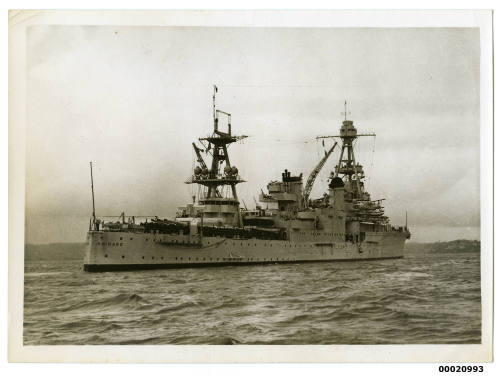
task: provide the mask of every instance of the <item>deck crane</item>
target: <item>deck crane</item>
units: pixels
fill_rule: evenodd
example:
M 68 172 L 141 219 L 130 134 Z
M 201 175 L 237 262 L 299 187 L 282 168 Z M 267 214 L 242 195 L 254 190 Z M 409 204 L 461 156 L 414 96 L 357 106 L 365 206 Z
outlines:
M 317 176 L 321 170 L 334 149 L 337 145 L 337 142 L 335 142 L 328 152 L 326 152 L 324 156 L 310 174 L 308 178 L 304 189 L 303 196 L 303 205 L 306 209 L 308 207 L 309 199 L 310 194 L 314 183 Z
M 201 155 L 201 151 L 202 151 L 193 141 L 192 145 L 197 157 L 197 160 L 200 165 L 202 169 L 208 169 L 208 168 Z
M 201 151 L 202 151 L 193 141 L 192 145 L 197 157 L 197 161 L 200 165 L 200 167 L 204 170 L 208 170 L 208 168 L 206 164 L 201 155 Z M 216 196 L 220 197 L 220 194 L 217 188 L 216 190 Z

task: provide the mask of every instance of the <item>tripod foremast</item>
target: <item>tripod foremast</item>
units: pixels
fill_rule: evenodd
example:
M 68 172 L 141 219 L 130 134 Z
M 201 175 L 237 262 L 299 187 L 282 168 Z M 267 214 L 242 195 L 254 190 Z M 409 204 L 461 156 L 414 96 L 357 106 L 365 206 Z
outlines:
M 218 89 L 214 84 L 213 103 L 213 119 L 214 131 L 207 137 L 199 138 L 200 142 L 208 143 L 208 147 L 204 150 L 212 156 L 212 161 L 209 168 L 206 164 L 202 164 L 203 161 L 200 155 L 200 149 L 193 144 L 193 147 L 197 155 L 200 166 L 196 166 L 192 176 L 185 182 L 188 184 L 198 184 L 204 186 L 206 190 L 202 199 L 198 201 L 200 205 L 204 205 L 203 215 L 210 218 L 219 217 L 224 224 L 233 225 L 242 227 L 243 223 L 236 189 L 236 185 L 245 181 L 239 176 L 237 166 L 231 166 L 228 150 L 230 144 L 246 138 L 248 136 L 236 136 L 232 135 L 231 124 L 231 114 L 215 108 L 215 97 Z M 219 114 L 227 115 L 227 131 L 219 130 Z M 231 196 L 223 197 L 224 191 L 223 190 L 225 186 L 231 187 Z

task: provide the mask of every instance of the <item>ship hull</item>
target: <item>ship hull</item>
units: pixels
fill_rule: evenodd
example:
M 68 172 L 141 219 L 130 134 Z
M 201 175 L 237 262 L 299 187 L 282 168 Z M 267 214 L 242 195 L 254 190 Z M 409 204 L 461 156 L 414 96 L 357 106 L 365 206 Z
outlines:
M 213 237 L 195 238 L 190 236 L 141 233 L 98 231 L 90 231 L 88 235 L 83 269 L 88 272 L 181 268 L 211 267 L 216 266 L 297 263 L 335 261 L 333 262 L 403 258 L 406 235 L 396 231 L 368 233 L 365 241 L 358 244 L 350 242 L 331 242 L 268 240 Z

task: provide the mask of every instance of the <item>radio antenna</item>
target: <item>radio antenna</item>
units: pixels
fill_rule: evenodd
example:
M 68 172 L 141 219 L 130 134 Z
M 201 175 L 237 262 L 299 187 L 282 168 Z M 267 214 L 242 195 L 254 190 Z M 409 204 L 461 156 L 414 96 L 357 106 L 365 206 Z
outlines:
M 216 94 L 218 91 L 218 89 L 216 85 L 213 85 L 213 118 L 215 123 L 217 118 L 216 109 Z
M 347 102 L 345 99 L 344 106 L 344 112 L 341 112 L 341 114 L 345 116 L 344 120 L 347 121 L 347 115 L 351 114 L 350 113 L 349 111 L 348 113 L 347 106 Z

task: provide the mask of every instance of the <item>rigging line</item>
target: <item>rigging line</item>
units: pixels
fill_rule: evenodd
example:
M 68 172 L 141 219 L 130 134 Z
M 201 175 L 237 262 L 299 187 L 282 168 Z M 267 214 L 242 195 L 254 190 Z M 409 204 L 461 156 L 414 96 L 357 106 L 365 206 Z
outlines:
M 307 144 L 313 141 L 312 140 L 308 141 L 291 141 L 273 140 L 268 140 L 268 145 L 278 145 L 276 144 L 283 145 L 290 145 Z M 262 144 L 264 143 L 259 143 Z
M 272 136 L 265 138 L 267 137 L 260 137 L 256 136 L 251 138 L 253 139 L 251 140 L 257 141 L 262 140 L 275 142 L 292 143 L 308 143 L 312 141 L 316 140 L 316 138 L 311 138 L 291 139 L 287 139 L 272 137 Z
M 370 170 L 370 175 L 368 177 L 368 185 L 370 185 L 371 178 L 373 169 L 374 159 L 375 147 L 376 137 L 374 134 L 373 139 L 373 145 L 371 161 Z

